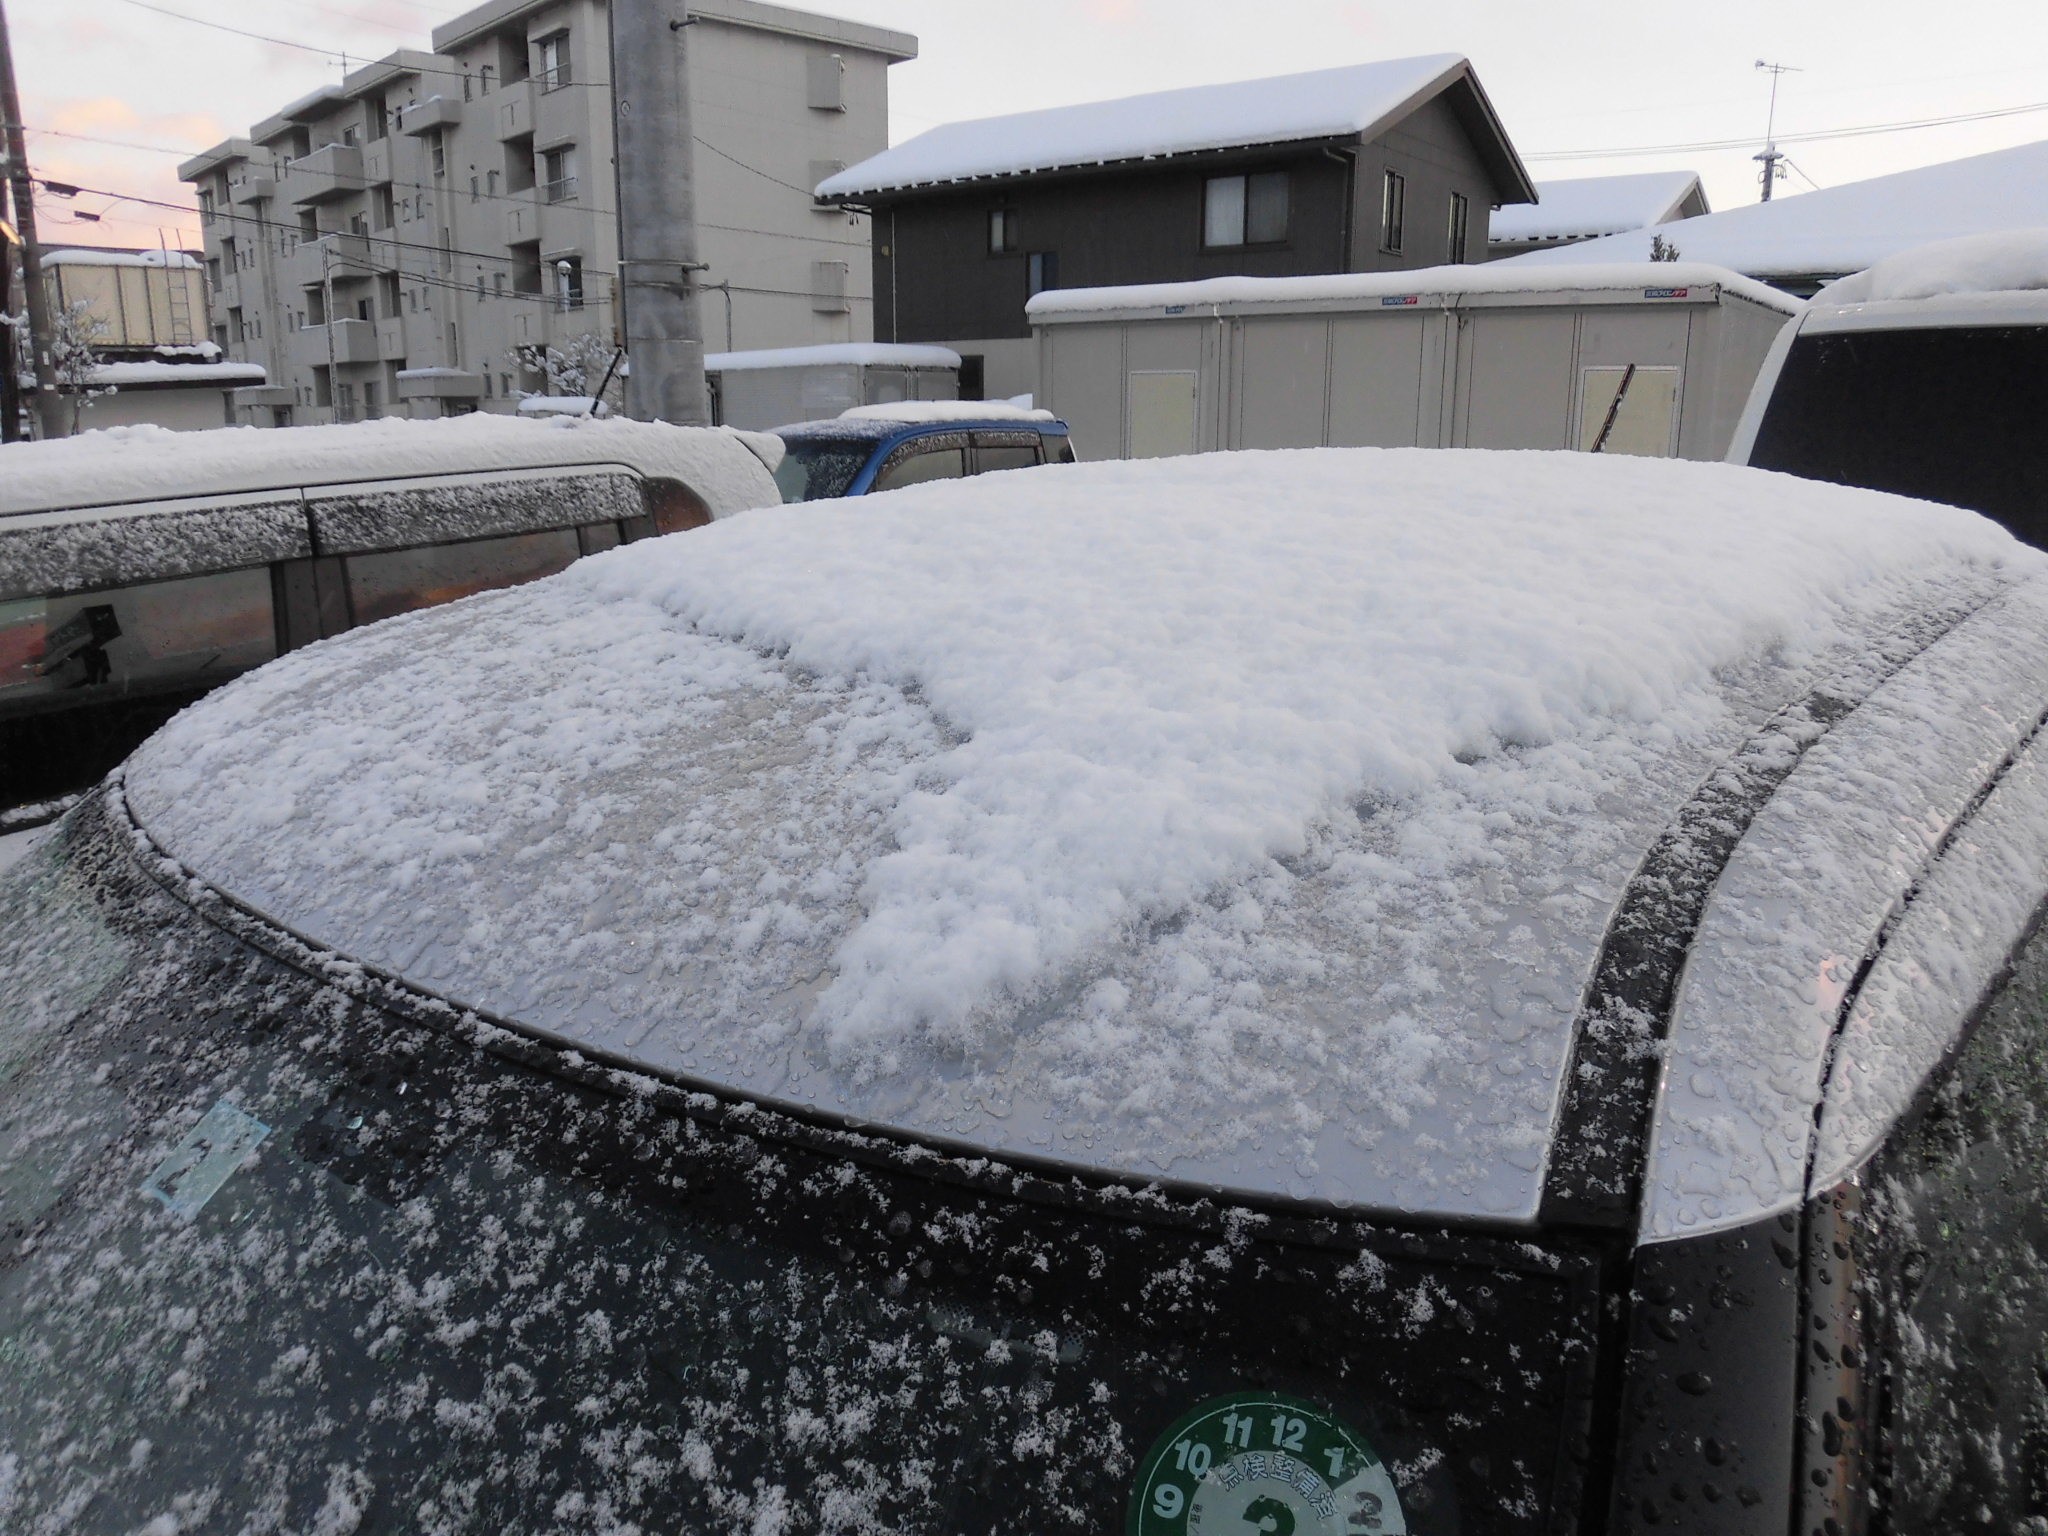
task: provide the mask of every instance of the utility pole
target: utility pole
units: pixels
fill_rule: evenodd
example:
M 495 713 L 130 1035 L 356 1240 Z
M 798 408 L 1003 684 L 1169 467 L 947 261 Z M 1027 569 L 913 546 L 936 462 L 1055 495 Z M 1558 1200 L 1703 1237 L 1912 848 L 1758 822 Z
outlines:
M 53 355 L 53 328 L 43 281 L 31 183 L 4 3 L 0 3 L 0 122 L 4 122 L 4 143 L 12 192 L 16 228 L 21 242 L 25 303 L 30 325 L 30 344 L 37 387 L 37 415 L 45 438 L 64 436 Z
M 698 255 L 692 172 L 694 157 L 688 78 L 688 29 L 693 23 L 682 0 L 614 0 L 608 8 L 614 107 L 614 150 L 620 250 L 617 292 L 627 349 L 626 414 L 634 419 L 710 425 L 698 276 L 704 269 Z
M 1758 59 L 1755 64 L 1755 69 L 1769 72 L 1772 77 L 1765 149 L 1753 158 L 1763 164 L 1761 202 L 1772 201 L 1774 182 L 1783 176 L 1781 165 L 1785 158 L 1775 145 L 1775 103 L 1779 79 L 1784 73 L 1803 71 L 1791 67 Z
M 16 356 L 14 327 L 7 322 L 11 316 L 11 287 L 15 248 L 20 243 L 16 232 L 4 216 L 0 216 L 0 444 L 12 444 L 20 439 L 19 371 Z M 0 180 L 0 215 L 4 215 L 6 207 L 6 185 Z
M 334 299 L 331 266 L 332 247 L 323 240 L 321 244 L 322 258 L 322 298 L 328 368 L 330 422 L 342 420 L 339 405 L 340 397 L 336 366 L 333 311 Z

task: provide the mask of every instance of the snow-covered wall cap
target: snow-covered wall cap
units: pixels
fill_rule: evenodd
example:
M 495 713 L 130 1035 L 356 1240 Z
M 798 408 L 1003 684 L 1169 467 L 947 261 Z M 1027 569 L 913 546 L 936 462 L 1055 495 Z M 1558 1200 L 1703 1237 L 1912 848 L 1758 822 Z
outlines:
M 446 420 L 402 420 L 287 428 L 240 427 L 181 432 L 151 425 L 128 426 L 8 447 L 0 480 L 0 514 L 264 490 L 361 483 L 381 479 L 593 464 L 622 464 L 648 475 L 679 479 L 704 499 L 716 517 L 781 500 L 757 453 L 729 429 L 696 429 L 630 421 L 544 420 L 477 414 Z
M 882 343 L 841 343 L 707 354 L 703 362 L 707 372 L 765 370 L 834 365 L 921 368 L 959 368 L 962 357 L 952 349 L 934 345 Z
M 138 386 L 147 385 L 228 387 L 267 383 L 267 372 L 262 365 L 236 362 L 206 362 L 184 363 L 153 361 L 123 361 L 102 364 L 93 371 L 91 385 Z
M 1675 218 L 1688 197 L 1701 190 L 1700 177 L 1693 171 L 1671 171 L 1538 182 L 1538 203 L 1508 205 L 1492 210 L 1489 226 L 1490 243 L 1506 243 L 1588 238 L 1656 225 Z
M 1037 322 L 1092 318 L 1122 312 L 1236 310 L 1256 308 L 1412 299 L 1417 307 L 1454 306 L 1469 295 L 1544 296 L 1575 292 L 1629 294 L 1658 302 L 1705 301 L 1722 292 L 1789 315 L 1804 309 L 1804 301 L 1727 269 L 1700 263 L 1641 261 L 1540 272 L 1511 262 L 1451 265 L 1388 273 L 1334 274 L 1271 278 L 1234 276 L 1175 283 L 1043 291 L 1026 302 L 1027 316 Z
M 1834 277 L 1861 271 L 1894 254 L 1939 238 L 2048 227 L 2048 139 L 1981 155 L 1727 209 L 1657 227 L 1515 255 L 1504 260 L 1516 269 L 1648 259 L 1652 234 L 1660 234 L 1687 259 L 1720 264 L 1759 278 Z
M 1434 1215 L 1534 1220 L 1580 1001 L 1619 896 L 1679 807 L 1763 719 L 1929 608 L 1961 608 L 2048 559 L 1963 510 L 1723 465 L 1557 453 L 1322 449 L 1201 455 L 931 483 L 844 503 L 797 503 L 588 558 L 549 580 L 398 618 L 280 658 L 185 711 L 130 760 L 126 792 L 142 825 L 195 874 L 339 954 L 392 969 L 549 1038 L 745 1096 L 894 1128 L 921 1140 L 1230 1190 Z M 1965 689 L 1928 697 L 1930 715 L 1975 707 Z
M 1878 302 L 1912 301 L 1943 297 L 2048 290 L 2048 227 L 1960 237 L 1919 246 L 1889 257 L 1866 270 L 1841 278 L 1817 296 L 1820 303 L 1833 306 Z
M 1023 407 L 1004 401 L 904 401 L 863 405 L 847 409 L 840 414 L 840 420 L 901 422 L 908 424 L 1001 420 L 1048 422 L 1057 419 L 1051 410 Z
M 65 248 L 46 251 L 41 256 L 42 266 L 78 266 L 123 267 L 162 269 L 167 266 L 183 270 L 198 270 L 201 262 L 185 251 L 131 251 L 89 248 Z
M 520 400 L 517 409 L 520 415 L 539 416 L 585 417 L 595 415 L 602 417 L 610 415 L 610 406 L 589 396 L 562 396 L 528 395 Z
M 1261 79 L 1182 89 L 942 125 L 827 178 L 814 191 L 819 199 L 849 197 L 971 178 L 1087 166 L 1206 150 L 1363 134 L 1432 94 L 1469 69 L 1461 54 L 1437 54 Z

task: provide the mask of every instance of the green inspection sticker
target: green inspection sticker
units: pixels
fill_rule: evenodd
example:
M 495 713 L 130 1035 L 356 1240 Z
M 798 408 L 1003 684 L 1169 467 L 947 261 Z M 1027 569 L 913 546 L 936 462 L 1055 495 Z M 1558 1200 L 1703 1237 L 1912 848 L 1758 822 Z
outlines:
M 1254 1392 L 1211 1399 L 1182 1418 L 1157 1441 L 1140 1466 L 1126 1527 L 1128 1536 L 1357 1536 L 1366 1533 L 1406 1536 L 1407 1528 L 1391 1476 L 1365 1438 L 1309 1402 L 1279 1394 Z

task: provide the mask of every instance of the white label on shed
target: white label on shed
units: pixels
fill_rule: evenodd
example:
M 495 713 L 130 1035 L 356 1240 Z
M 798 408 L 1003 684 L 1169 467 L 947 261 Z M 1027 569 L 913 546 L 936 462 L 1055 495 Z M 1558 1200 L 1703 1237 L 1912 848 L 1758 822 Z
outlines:
M 1672 455 L 1679 382 L 1678 368 L 1633 365 L 1586 367 L 1581 370 L 1578 443 L 1579 450 L 1619 455 L 1664 457 Z
M 1190 454 L 1197 450 L 1197 372 L 1189 370 L 1131 372 L 1128 377 L 1129 457 L 1138 459 Z

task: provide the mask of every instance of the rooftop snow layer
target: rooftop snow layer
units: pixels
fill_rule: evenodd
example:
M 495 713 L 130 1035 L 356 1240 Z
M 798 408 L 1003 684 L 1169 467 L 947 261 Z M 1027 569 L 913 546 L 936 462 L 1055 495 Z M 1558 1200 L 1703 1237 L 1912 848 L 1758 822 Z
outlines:
M 418 476 L 611 461 L 679 479 L 704 497 L 716 517 L 780 500 L 756 452 L 744 446 L 756 435 L 625 421 L 531 420 L 478 414 L 450 420 L 416 421 L 393 419 L 342 425 L 260 429 L 247 427 L 178 432 L 152 425 L 126 426 L 8 447 L 0 486 L 0 514 Z
M 1410 296 L 1452 302 L 1465 295 L 1610 291 L 1646 293 L 1653 289 L 1669 298 L 1684 290 L 1715 288 L 1790 315 L 1803 308 L 1803 301 L 1730 270 L 1697 262 L 1622 262 L 1541 272 L 1512 259 L 1484 264 L 1456 264 L 1401 272 L 1336 274 L 1270 278 L 1234 276 L 1184 282 L 1044 291 L 1027 301 L 1026 314 L 1035 321 L 1122 311 L 1314 303 Z
M 874 343 L 844 343 L 707 354 L 704 361 L 707 372 L 721 372 L 838 365 L 947 368 L 959 368 L 961 356 L 951 349 L 934 345 Z
M 841 412 L 839 419 L 861 421 L 890 421 L 908 423 L 938 423 L 950 421 L 1010 420 L 1044 422 L 1057 419 L 1051 411 L 1020 406 L 1003 401 L 904 401 L 857 406 Z
M 586 559 L 548 581 L 402 617 L 287 656 L 186 710 L 130 761 L 127 792 L 144 826 L 196 873 L 318 942 L 564 1041 L 757 1097 L 894 1126 L 923 1138 L 1218 1186 L 1416 1211 L 1532 1219 L 1577 1007 L 1614 904 L 1648 846 L 1709 771 L 1769 713 L 1869 649 L 1872 629 L 1898 607 L 1967 602 L 2047 560 L 1984 519 L 1950 508 L 1722 465 L 1538 453 L 1325 449 L 1104 463 L 914 487 L 864 502 L 791 505 Z
M 1697 173 L 1688 170 L 1538 182 L 1539 203 L 1510 205 L 1492 210 L 1488 234 L 1491 243 L 1524 242 L 1589 238 L 1651 226 L 1673 219 L 1684 201 L 1701 186 Z
M 202 264 L 190 254 L 182 251 L 130 251 L 88 248 L 66 248 L 44 252 L 40 258 L 42 266 L 105 266 L 161 269 L 167 266 L 178 269 L 195 270 Z
M 150 361 L 119 361 L 100 364 L 94 371 L 91 380 L 92 385 L 135 385 L 158 384 L 181 385 L 243 385 L 264 383 L 267 379 L 266 369 L 259 364 L 231 362 L 203 362 L 185 363 Z
M 1864 271 L 1847 276 L 1825 289 L 1824 302 L 1842 305 L 2048 289 L 2048 227 L 1970 236 L 1919 246 L 1891 256 Z
M 942 125 L 835 174 L 818 185 L 815 196 L 828 199 L 984 176 L 1006 175 L 1257 144 L 1300 141 L 1365 133 L 1443 87 L 1467 67 L 1461 55 L 1441 54 L 1348 66 L 1294 75 L 1189 88 Z
M 1506 258 L 1513 269 L 1647 259 L 1652 232 L 1662 233 L 1686 260 L 1721 264 L 1759 279 L 1834 276 L 1861 271 L 1890 256 L 1933 239 L 2048 227 L 2048 140 L 1986 154 L 1721 211 L 1665 225 Z

